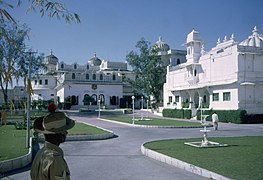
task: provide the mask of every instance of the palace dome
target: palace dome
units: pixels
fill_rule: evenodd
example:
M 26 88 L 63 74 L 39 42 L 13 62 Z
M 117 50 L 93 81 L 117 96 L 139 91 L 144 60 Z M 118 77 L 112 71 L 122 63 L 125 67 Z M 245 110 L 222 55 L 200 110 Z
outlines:
M 239 45 L 246 46 L 261 47 L 263 47 L 263 37 L 262 35 L 258 33 L 258 30 L 256 26 L 255 26 L 252 32 L 252 35 L 250 36 L 246 39 L 239 43 Z
M 94 66 L 100 66 L 102 62 L 96 55 L 96 53 L 94 53 L 94 57 L 93 57 L 87 62 L 90 64 Z
M 45 57 L 45 63 L 48 64 L 52 64 L 56 65 L 58 62 L 58 58 L 54 55 L 53 54 L 51 50 L 51 54 Z
M 169 45 L 162 40 L 162 37 L 159 37 L 158 41 L 156 43 L 157 47 L 162 51 L 168 51 L 170 49 Z

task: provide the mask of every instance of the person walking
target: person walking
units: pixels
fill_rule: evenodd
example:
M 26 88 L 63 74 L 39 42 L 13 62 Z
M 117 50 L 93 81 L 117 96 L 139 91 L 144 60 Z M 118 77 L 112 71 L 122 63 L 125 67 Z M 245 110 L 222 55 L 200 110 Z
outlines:
M 214 130 L 218 130 L 218 124 L 219 120 L 218 116 L 216 112 L 215 111 L 212 115 L 212 119 Z
M 33 125 L 34 130 L 39 133 L 43 133 L 45 138 L 44 147 L 38 151 L 33 161 L 30 174 L 32 180 L 52 180 L 61 179 L 70 180 L 70 173 L 69 168 L 64 158 L 63 150 L 59 146 L 60 144 L 65 142 L 68 128 L 69 130 L 75 125 L 75 121 L 66 116 L 63 112 L 54 112 L 54 104 L 49 107 L 50 114 L 36 119 Z M 52 109 L 50 112 L 50 108 Z

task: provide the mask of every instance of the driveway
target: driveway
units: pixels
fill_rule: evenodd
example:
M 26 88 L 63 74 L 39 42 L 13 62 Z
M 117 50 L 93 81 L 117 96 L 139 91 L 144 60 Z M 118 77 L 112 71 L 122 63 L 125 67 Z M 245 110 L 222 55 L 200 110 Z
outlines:
M 163 139 L 194 138 L 202 136 L 198 128 L 173 129 L 155 128 L 150 128 L 134 127 L 100 120 L 95 116 L 83 113 L 81 114 L 68 112 L 68 115 L 75 120 L 85 122 L 113 131 L 117 136 L 116 138 L 98 141 L 83 141 L 67 142 L 61 145 L 62 149 L 64 150 L 65 158 L 70 168 L 71 174 L 71 179 L 76 180 L 84 180 L 88 179 L 95 180 L 163 180 L 174 180 L 179 179 L 181 180 L 206 179 L 202 177 L 183 170 L 152 159 L 142 155 L 140 151 L 140 146 L 145 142 Z M 263 124 L 251 125 L 241 125 L 224 123 L 220 123 L 218 132 L 211 130 L 207 137 L 250 136 L 263 136 Z M 6 177 L 2 179 L 29 180 L 29 167 L 27 170 Z M 136 113 L 141 114 L 138 111 Z

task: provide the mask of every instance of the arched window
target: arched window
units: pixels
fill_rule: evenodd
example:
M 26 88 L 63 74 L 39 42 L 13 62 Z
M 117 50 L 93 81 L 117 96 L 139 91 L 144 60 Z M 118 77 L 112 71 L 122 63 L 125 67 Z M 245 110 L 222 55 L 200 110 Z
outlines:
M 103 80 L 103 76 L 104 75 L 100 74 L 100 80 Z
M 87 94 L 85 94 L 84 97 L 83 101 L 84 105 L 89 105 L 91 101 L 91 97 Z
M 77 64 L 74 64 L 74 69 L 77 69 Z
M 117 75 L 113 74 L 112 79 L 115 80 L 116 80 L 116 76 Z
M 89 69 L 89 65 L 88 66 L 87 64 L 86 69 Z
M 62 62 L 61 67 L 61 69 L 64 69 L 64 64 Z
M 195 68 L 194 72 L 194 76 L 197 76 L 197 70 Z
M 74 95 L 72 95 L 71 98 L 71 104 L 73 105 L 77 105 L 77 97 Z
M 97 105 L 97 96 L 98 95 L 94 94 L 91 96 L 94 101 L 93 100 L 92 105 Z
M 75 79 L 75 73 L 72 73 L 72 79 Z
M 102 94 L 99 95 L 99 99 L 101 103 L 101 104 L 105 104 L 105 96 Z
M 96 80 L 96 74 L 93 74 L 93 80 Z
M 88 81 L 89 77 L 89 74 L 86 74 L 86 78 Z
M 177 65 L 181 64 L 180 63 L 180 59 L 177 59 Z

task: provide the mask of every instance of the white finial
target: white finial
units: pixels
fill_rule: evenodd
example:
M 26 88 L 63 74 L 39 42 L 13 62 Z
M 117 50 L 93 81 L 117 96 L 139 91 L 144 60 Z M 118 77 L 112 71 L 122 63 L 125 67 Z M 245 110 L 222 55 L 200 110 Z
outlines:
M 226 42 L 227 40 L 227 36 L 225 36 L 223 42 Z
M 217 44 L 220 44 L 220 40 L 221 42 L 220 38 L 220 36 L 217 41 Z
M 230 39 L 233 40 L 235 39 L 234 34 L 232 32 Z
M 94 52 L 94 57 L 96 57 L 96 52 Z
M 53 54 L 53 52 L 51 48 L 50 53 L 52 56 Z
M 161 42 L 162 41 L 162 37 L 160 36 L 159 35 L 159 40 L 157 40 Z
M 201 49 L 201 53 L 203 56 L 206 52 L 205 51 L 204 44 L 203 43 Z
M 256 26 L 255 26 L 253 30 L 254 31 L 252 31 L 254 36 L 257 35 L 258 35 L 258 30 Z

